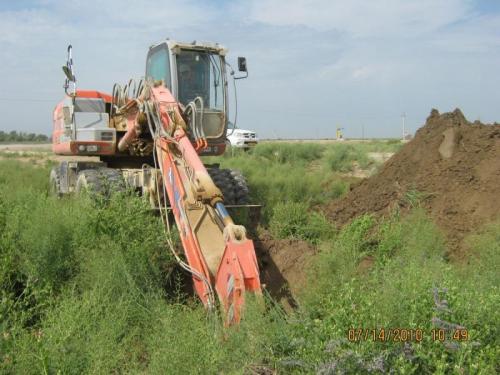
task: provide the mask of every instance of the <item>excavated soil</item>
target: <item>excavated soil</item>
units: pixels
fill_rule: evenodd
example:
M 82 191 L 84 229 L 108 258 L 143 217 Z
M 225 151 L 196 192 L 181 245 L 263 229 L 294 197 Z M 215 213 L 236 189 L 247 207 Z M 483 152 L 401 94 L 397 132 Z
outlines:
M 314 247 L 304 241 L 287 239 L 283 240 L 273 239 L 269 233 L 264 233 L 254 240 L 255 249 L 259 265 L 261 281 L 265 286 L 266 290 L 287 309 L 296 307 L 296 302 L 295 297 L 306 282 L 305 268 L 316 251 Z
M 412 199 L 418 198 L 419 205 L 425 209 L 445 235 L 450 257 L 459 259 L 468 252 L 463 238 L 485 224 L 498 218 L 500 214 L 500 124 L 486 125 L 478 122 L 470 123 L 466 119 L 458 108 L 454 112 L 441 114 L 433 109 L 424 126 L 416 133 L 415 137 L 385 163 L 378 173 L 351 186 L 351 191 L 344 197 L 322 208 L 323 212 L 340 228 L 359 215 L 370 213 L 380 216 L 387 214 L 397 207 L 404 212 L 410 209 Z M 261 280 L 266 286 L 267 291 L 286 307 L 293 307 L 297 304 L 294 298 L 306 282 L 304 269 L 317 251 L 305 241 L 273 239 L 268 233 L 263 233 L 254 242 L 261 271 Z M 369 268 L 374 259 L 366 259 L 360 263 L 360 269 Z
M 463 241 L 464 237 L 489 222 L 498 218 L 500 213 L 500 125 L 496 123 L 487 125 L 477 122 L 471 123 L 467 121 L 461 111 L 457 109 L 451 113 L 440 114 L 437 110 L 433 109 L 424 126 L 418 130 L 413 140 L 407 144 L 384 165 L 379 173 L 352 186 L 349 194 L 342 199 L 333 202 L 323 209 L 328 217 L 340 227 L 351 221 L 355 217 L 367 213 L 382 215 L 387 214 L 394 207 L 408 207 L 411 195 L 418 191 L 421 204 L 444 233 L 447 241 L 451 256 L 461 257 L 467 249 Z

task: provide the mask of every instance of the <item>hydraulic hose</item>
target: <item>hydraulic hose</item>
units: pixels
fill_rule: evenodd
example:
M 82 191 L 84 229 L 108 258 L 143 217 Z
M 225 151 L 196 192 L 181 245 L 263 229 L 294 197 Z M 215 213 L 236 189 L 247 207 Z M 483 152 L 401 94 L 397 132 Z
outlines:
M 210 311 L 214 310 L 215 304 L 215 293 L 209 280 L 201 273 L 194 269 L 180 258 L 171 239 L 172 236 L 170 223 L 168 218 L 167 201 L 165 198 L 163 205 L 160 198 L 160 188 L 157 177 L 155 179 L 156 185 L 158 206 L 160 210 L 160 215 L 164 224 L 164 230 L 168 247 L 179 265 L 185 270 L 203 282 L 208 291 L 207 300 L 207 304 Z M 146 113 L 146 117 L 148 122 L 148 126 L 154 143 L 155 152 L 153 152 L 153 159 L 155 168 L 160 170 L 161 175 L 165 176 L 162 163 L 159 163 L 157 157 L 156 150 L 159 150 L 160 156 L 163 152 L 163 149 L 156 146 L 158 139 L 163 136 L 162 133 L 162 128 L 157 111 L 155 106 L 155 113 L 151 113 L 153 103 L 145 102 L 144 108 Z M 169 197 L 164 183 L 162 191 L 164 197 Z M 173 137 L 169 137 L 169 141 L 177 143 Z

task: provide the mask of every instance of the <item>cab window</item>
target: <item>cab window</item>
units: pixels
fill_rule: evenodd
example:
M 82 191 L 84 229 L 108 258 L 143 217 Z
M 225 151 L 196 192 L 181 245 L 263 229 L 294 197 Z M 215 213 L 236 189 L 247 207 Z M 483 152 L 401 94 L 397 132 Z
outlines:
M 171 89 L 171 84 L 170 63 L 168 51 L 165 47 L 158 47 L 160 48 L 153 49 L 147 58 L 146 75 L 149 78 L 151 78 L 156 81 L 162 80 L 167 88 Z
M 224 108 L 224 84 L 222 72 L 221 59 L 219 55 L 206 51 L 190 50 L 182 49 L 177 56 L 178 98 L 181 103 L 186 105 L 197 97 L 202 97 L 205 107 L 214 110 L 222 111 Z

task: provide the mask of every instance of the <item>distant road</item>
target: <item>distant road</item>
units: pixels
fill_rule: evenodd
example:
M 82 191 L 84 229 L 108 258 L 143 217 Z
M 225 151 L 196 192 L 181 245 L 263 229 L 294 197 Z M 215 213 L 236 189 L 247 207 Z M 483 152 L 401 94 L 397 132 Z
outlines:
M 393 139 L 387 139 L 376 138 L 372 139 L 346 139 L 342 140 L 332 139 L 261 139 L 260 142 L 265 143 L 318 143 L 322 144 L 343 143 L 351 143 L 372 142 L 379 141 L 386 142 Z
M 0 160 L 5 159 L 6 157 L 29 163 L 40 164 L 44 164 L 48 159 L 56 162 L 67 161 L 76 161 L 80 160 L 85 161 L 97 161 L 100 159 L 94 156 L 60 155 L 56 155 L 52 153 L 51 143 L 20 143 L 12 144 L 0 143 Z
M 0 143 L 0 151 L 50 151 L 51 149 L 51 143 L 17 143 L 13 144 L 5 143 Z
M 98 157 L 84 156 L 74 156 L 70 155 L 66 156 L 52 154 L 51 143 L 26 143 L 8 144 L 0 143 L 0 152 L 13 155 L 14 158 L 31 162 L 32 157 L 39 158 L 38 162 L 42 163 L 46 160 L 50 160 L 58 162 L 62 161 L 79 160 L 95 161 L 99 160 Z M 320 143 L 324 144 L 341 143 L 350 143 L 367 142 L 371 140 L 353 140 L 339 141 L 332 139 L 325 139 L 321 140 L 315 139 L 317 140 L 261 140 L 265 143 L 277 142 L 286 143 Z M 395 153 L 389 152 L 369 152 L 367 156 L 376 161 L 384 163 Z M 6 157 L 0 154 L 0 159 L 4 159 Z M 364 174 L 357 177 L 366 177 Z
M 341 141 L 334 139 L 261 139 L 260 142 L 263 143 L 317 143 L 322 144 L 345 143 L 359 143 L 364 142 L 383 141 L 388 141 L 388 139 L 348 139 Z M 51 151 L 51 143 L 15 143 L 17 144 L 0 143 L 0 151 L 11 151 L 15 152 L 28 151 Z

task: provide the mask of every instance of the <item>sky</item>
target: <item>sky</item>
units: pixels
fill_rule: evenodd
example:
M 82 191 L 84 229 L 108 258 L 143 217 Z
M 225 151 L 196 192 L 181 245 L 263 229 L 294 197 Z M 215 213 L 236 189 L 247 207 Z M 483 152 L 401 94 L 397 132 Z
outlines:
M 444 113 L 459 107 L 470 121 L 500 122 L 500 1 L 494 0 L 235 0 L 204 1 L 188 0 L 99 1 L 90 0 L 0 0 L 0 130 L 13 130 L 50 134 L 53 107 L 64 96 L 62 67 L 66 60 L 66 46 L 71 43 L 79 88 L 111 92 L 114 83 L 124 84 L 131 78 L 144 76 L 146 54 L 150 45 L 168 37 L 180 41 L 198 40 L 218 42 L 229 48 L 228 61 L 235 67 L 238 55 L 247 57 L 249 78 L 237 81 L 238 105 L 238 127 L 255 130 L 263 138 L 334 138 L 336 127 L 342 127 L 346 137 L 400 137 L 402 133 L 402 113 L 406 115 L 406 128 L 412 133 L 422 125 L 433 107 Z

